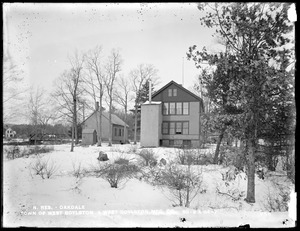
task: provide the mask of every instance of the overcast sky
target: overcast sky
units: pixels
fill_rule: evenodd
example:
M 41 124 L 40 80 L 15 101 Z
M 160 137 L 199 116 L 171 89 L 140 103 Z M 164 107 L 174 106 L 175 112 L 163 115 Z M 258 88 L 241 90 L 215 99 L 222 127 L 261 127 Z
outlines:
M 56 4 L 50 3 L 14 3 L 4 5 L 4 48 L 8 50 L 18 65 L 24 72 L 24 77 L 29 85 L 33 84 L 42 86 L 50 90 L 54 80 L 65 70 L 69 68 L 68 55 L 72 55 L 76 49 L 80 51 L 86 51 L 93 48 L 97 45 L 101 45 L 106 56 L 110 53 L 112 48 L 119 48 L 124 61 L 122 69 L 122 73 L 127 76 L 129 71 L 141 63 L 153 64 L 159 70 L 158 74 L 161 80 L 160 87 L 172 80 L 182 84 L 182 76 L 184 76 L 184 86 L 190 88 L 199 72 L 194 66 L 193 62 L 187 60 L 186 56 L 189 46 L 196 45 L 200 48 L 206 46 L 211 49 L 216 49 L 209 30 L 201 26 L 199 19 L 202 16 L 195 3 L 151 3 L 147 4 L 131 3 L 124 4 L 108 3 L 83 4 L 75 3 Z

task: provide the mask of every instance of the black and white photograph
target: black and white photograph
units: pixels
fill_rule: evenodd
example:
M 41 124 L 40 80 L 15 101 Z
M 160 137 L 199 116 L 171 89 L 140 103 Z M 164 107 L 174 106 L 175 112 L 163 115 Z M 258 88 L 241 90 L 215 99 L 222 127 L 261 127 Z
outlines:
M 84 3 L 13 3 L 3 2 L 2 6 L 3 34 L 2 114 L 3 122 L 2 157 L 2 227 L 104 228 L 289 228 L 297 226 L 297 196 L 295 177 L 296 94 L 295 89 L 296 62 L 295 39 L 297 18 L 295 2 L 180 2 Z

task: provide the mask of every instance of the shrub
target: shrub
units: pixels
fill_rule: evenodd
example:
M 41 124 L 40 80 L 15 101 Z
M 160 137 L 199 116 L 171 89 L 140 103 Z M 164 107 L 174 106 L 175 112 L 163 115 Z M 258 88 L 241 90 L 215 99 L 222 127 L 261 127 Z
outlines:
M 34 172 L 36 176 L 37 175 L 41 176 L 42 179 L 48 178 L 49 179 L 52 177 L 57 170 L 58 168 L 54 163 L 53 161 L 49 162 L 49 158 L 48 160 L 43 159 L 39 156 L 38 156 L 35 162 L 36 163 L 30 164 L 30 170 L 31 168 Z
M 205 193 L 206 189 L 203 188 L 202 181 L 202 172 L 192 173 L 190 166 L 186 167 L 183 169 L 175 164 L 170 164 L 164 169 L 160 171 L 156 181 L 158 185 L 168 188 L 169 191 L 173 197 L 172 201 L 176 203 L 172 206 L 182 206 L 189 207 L 192 201 L 198 193 Z
M 11 147 L 4 150 L 6 153 L 7 158 L 10 159 L 20 158 L 26 156 L 28 157 L 29 155 L 36 154 L 46 153 L 50 152 L 54 150 L 54 147 L 52 146 L 45 146 L 47 145 L 41 146 L 34 146 L 32 149 L 31 146 L 28 146 L 21 151 L 20 147 L 17 145 L 15 145 Z
M 119 157 L 121 158 L 116 159 L 114 162 L 115 164 L 128 165 L 129 164 L 129 160 L 125 158 Z
M 98 163 L 98 166 L 95 166 L 89 171 L 97 177 L 100 177 L 106 180 L 110 183 L 111 188 L 116 188 L 127 179 L 129 179 L 133 177 L 139 172 L 139 168 L 135 165 L 129 163 L 128 161 L 127 165 L 124 160 L 117 160 L 118 163 L 106 163 L 102 164 Z
M 286 169 L 288 178 L 295 184 L 295 154 L 293 151 L 293 154 L 289 156 L 289 158 L 286 164 Z
M 35 154 L 48 153 L 54 150 L 54 147 L 53 146 L 49 146 L 45 145 L 43 146 L 36 146 L 28 152 L 30 153 L 28 154 Z
M 21 153 L 20 149 L 18 145 L 14 145 L 11 147 L 5 148 L 4 151 L 6 153 L 6 157 L 9 159 L 12 159 L 19 158 Z
M 177 149 L 176 157 L 177 163 L 181 164 L 182 165 L 205 165 L 212 164 L 213 162 L 212 155 L 209 153 L 202 154 L 200 151 L 200 149 Z
M 73 162 L 72 163 L 72 167 L 73 171 L 72 169 L 71 173 L 74 177 L 78 179 L 83 177 L 85 174 L 85 170 L 81 167 L 81 163 L 77 164 Z
M 244 197 L 245 193 L 245 191 L 240 190 L 239 181 L 241 179 L 236 180 L 237 177 L 241 177 L 243 176 L 239 175 L 239 172 L 237 168 L 233 166 L 229 166 L 231 167 L 224 173 L 221 173 L 223 182 L 218 184 L 216 188 L 216 192 L 221 195 L 229 196 L 233 201 L 237 201 L 242 199 Z
M 273 191 L 277 191 L 273 189 L 271 193 L 269 188 L 264 206 L 269 212 L 283 212 L 288 211 L 288 203 L 290 199 L 290 193 L 289 188 L 279 187 L 277 193 Z
M 79 193 L 81 192 L 81 189 L 79 188 L 82 183 L 82 180 L 86 173 L 85 169 L 82 168 L 81 163 L 77 164 L 73 162 L 72 161 L 72 166 L 73 170 L 71 171 L 71 175 L 75 177 L 75 185 L 72 189 Z
M 137 145 L 135 145 L 131 144 L 130 147 L 127 152 L 130 153 L 137 153 L 138 148 Z
M 142 149 L 138 155 L 141 157 L 143 165 L 146 166 L 155 166 L 157 163 L 157 158 L 154 152 L 152 151 L 154 150 L 148 149 L 143 149 L 143 151 Z

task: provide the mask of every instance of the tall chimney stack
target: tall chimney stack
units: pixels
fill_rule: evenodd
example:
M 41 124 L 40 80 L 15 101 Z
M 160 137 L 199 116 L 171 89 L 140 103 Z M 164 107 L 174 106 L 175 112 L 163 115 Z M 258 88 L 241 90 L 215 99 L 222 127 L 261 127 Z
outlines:
M 99 109 L 99 102 L 96 102 L 95 105 L 95 111 L 98 111 Z

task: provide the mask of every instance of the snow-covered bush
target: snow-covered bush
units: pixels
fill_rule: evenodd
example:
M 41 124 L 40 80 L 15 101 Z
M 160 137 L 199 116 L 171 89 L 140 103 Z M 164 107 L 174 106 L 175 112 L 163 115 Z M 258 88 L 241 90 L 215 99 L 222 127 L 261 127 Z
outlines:
M 125 158 L 120 157 L 113 162 L 116 164 L 123 164 L 128 165 L 129 164 L 129 160 Z
M 5 150 L 3 150 L 6 155 L 7 158 L 10 159 L 14 159 L 20 157 L 21 152 L 19 146 L 17 145 L 13 145 L 13 146 L 5 148 L 3 149 Z
M 136 175 L 140 170 L 136 165 L 130 163 L 126 160 L 122 158 L 118 158 L 114 163 L 102 163 L 98 162 L 98 165 L 93 167 L 88 171 L 87 172 L 97 177 L 101 177 L 109 182 L 112 188 L 116 188 L 126 180 L 135 177 Z
M 37 175 L 41 176 L 42 179 L 48 178 L 49 179 L 55 174 L 58 169 L 58 167 L 52 160 L 50 163 L 49 159 L 46 160 L 41 158 L 40 156 L 37 156 L 35 162 L 30 164 L 30 169 L 33 170 L 35 175 Z
M 291 158 L 290 156 L 290 160 L 288 164 L 287 171 L 287 175 L 290 180 L 295 184 L 295 158 L 294 154 Z
M 144 149 L 142 150 L 138 153 L 138 154 L 141 160 L 143 166 L 155 166 L 157 163 L 157 157 L 154 152 L 153 150 L 149 149 Z
M 85 175 L 85 170 L 83 167 L 82 169 L 81 162 L 78 164 L 77 164 L 73 162 L 72 163 L 72 168 L 71 175 L 78 179 L 84 177 Z
M 205 193 L 206 189 L 203 187 L 202 180 L 202 171 L 196 173 L 192 171 L 190 166 L 178 166 L 177 164 L 171 163 L 164 168 L 157 172 L 158 174 L 156 177 L 156 184 L 164 188 L 165 187 L 167 188 L 172 196 L 171 201 L 174 202 L 173 206 L 180 206 L 189 207 L 191 203 L 195 197 L 198 193 Z
M 221 173 L 222 177 L 222 182 L 218 183 L 216 187 L 216 191 L 218 194 L 230 197 L 233 201 L 237 201 L 242 199 L 245 195 L 245 191 L 241 190 L 241 188 L 240 181 L 244 181 L 245 179 L 246 178 L 241 175 L 243 174 L 239 172 L 237 168 L 232 165 L 233 166 L 230 166 L 228 170 L 227 170 L 223 173 Z
M 86 170 L 81 166 L 81 162 L 78 163 L 80 164 L 76 164 L 75 162 L 72 162 L 72 172 L 71 170 L 70 174 L 75 177 L 74 187 L 73 185 L 72 189 L 80 194 L 81 190 L 80 187 L 86 174 Z
M 177 149 L 176 154 L 176 159 L 178 164 L 185 165 L 205 165 L 212 164 L 213 162 L 212 155 L 209 153 L 202 153 L 201 154 L 200 149 Z
M 137 153 L 138 148 L 137 145 L 131 144 L 127 151 L 129 153 Z
M 267 194 L 264 206 L 265 208 L 266 209 L 271 212 L 281 212 L 288 211 L 288 205 L 290 198 L 290 192 L 288 187 L 277 186 L 277 190 L 274 190 L 274 186 L 272 191 L 269 189 Z
M 51 145 L 52 146 L 46 145 L 42 146 L 34 146 L 33 150 L 32 148 L 31 150 L 30 147 L 25 155 L 38 154 L 44 153 L 48 153 L 54 150 L 54 147 Z

